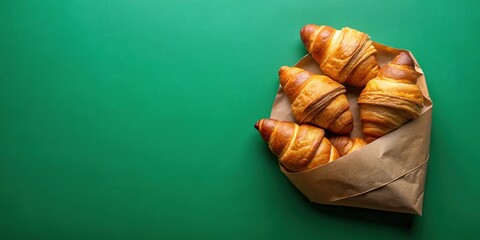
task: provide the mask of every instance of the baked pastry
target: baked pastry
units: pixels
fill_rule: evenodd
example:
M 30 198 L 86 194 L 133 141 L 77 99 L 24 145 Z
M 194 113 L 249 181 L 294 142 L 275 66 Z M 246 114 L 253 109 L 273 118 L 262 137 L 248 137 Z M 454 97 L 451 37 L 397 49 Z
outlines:
M 346 91 L 344 86 L 332 80 L 328 76 L 314 74 L 301 68 L 282 66 L 278 72 L 280 83 L 291 103 L 292 111 L 293 115 L 299 123 L 309 123 L 339 134 L 349 134 L 353 128 L 353 119 L 345 93 Z
M 328 26 L 321 26 L 310 24 L 303 27 L 300 32 L 301 39 L 307 50 L 319 65 L 320 69 L 323 73 L 339 83 L 344 83 L 359 87 L 365 86 L 368 81 L 377 75 L 379 68 L 376 57 L 376 50 L 371 41 L 368 35 L 362 32 L 346 27 L 341 30 L 337 30 Z
M 292 122 L 280 121 L 272 119 L 261 119 L 254 126 L 259 132 L 262 138 L 267 142 L 269 147 L 273 154 L 277 156 L 281 165 L 286 169 L 293 172 L 308 170 L 328 163 L 333 161 L 339 157 L 337 150 L 333 147 L 328 139 L 324 137 L 324 130 L 308 124 L 298 125 Z
M 359 138 L 350 138 L 346 136 L 339 136 L 337 137 L 333 137 L 329 138 L 329 139 L 331 143 L 338 151 L 341 157 L 348 154 L 368 144 L 363 139 Z
M 366 142 L 371 142 L 380 137 L 398 128 L 410 120 L 416 118 L 420 115 L 423 105 L 423 95 L 420 89 L 416 83 L 417 79 L 421 74 L 415 71 L 415 66 L 412 57 L 406 52 L 401 52 L 389 63 L 382 68 L 377 77 L 368 82 L 368 83 L 359 96 L 357 101 L 360 107 L 360 118 L 363 124 L 363 128 L 364 138 Z

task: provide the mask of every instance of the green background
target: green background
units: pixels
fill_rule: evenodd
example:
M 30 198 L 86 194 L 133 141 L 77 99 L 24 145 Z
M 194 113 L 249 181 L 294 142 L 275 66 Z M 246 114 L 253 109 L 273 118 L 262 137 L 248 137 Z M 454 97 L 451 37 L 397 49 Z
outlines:
M 27 1 L 1 0 L 0 5 L 0 239 L 227 239 L 265 238 L 272 239 L 435 239 L 473 238 L 479 235 L 480 185 L 478 147 L 478 113 L 480 18 L 478 1 L 288 1 L 228 0 L 192 1 L 117 0 L 113 1 L 59 0 Z M 424 70 L 434 104 L 431 149 L 423 216 L 312 204 L 292 186 L 279 170 L 273 157 L 253 126 L 258 119 L 267 117 L 278 85 L 277 70 L 281 65 L 292 65 L 306 53 L 297 33 L 307 23 L 325 24 L 338 28 L 348 26 L 368 33 L 372 39 L 390 46 L 411 50 Z

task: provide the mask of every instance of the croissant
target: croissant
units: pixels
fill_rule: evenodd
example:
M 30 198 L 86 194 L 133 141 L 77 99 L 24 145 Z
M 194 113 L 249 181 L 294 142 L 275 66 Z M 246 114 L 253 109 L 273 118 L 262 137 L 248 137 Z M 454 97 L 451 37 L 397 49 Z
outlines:
M 421 112 L 423 104 L 423 96 L 421 91 L 416 83 L 417 79 L 421 74 L 415 71 L 414 62 L 410 55 L 406 52 L 401 52 L 389 63 L 382 68 L 377 77 L 371 80 L 362 91 L 357 101 L 360 107 L 360 118 L 363 124 L 363 128 L 364 138 L 366 142 L 371 142 L 380 137 L 398 128 L 410 120 L 417 118 Z
M 331 143 L 338 151 L 341 157 L 348 154 L 368 144 L 363 139 L 359 138 L 350 138 L 346 136 L 340 136 L 338 137 L 333 137 L 329 138 L 329 139 Z
M 376 50 L 371 41 L 368 35 L 362 32 L 346 27 L 341 30 L 337 30 L 328 26 L 319 26 L 310 24 L 303 27 L 300 32 L 302 41 L 308 51 L 319 65 L 320 69 L 323 73 L 339 83 L 344 83 L 359 87 L 365 86 L 368 81 L 377 75 L 379 68 L 376 57 Z
M 254 126 L 259 132 L 262 138 L 267 142 L 269 147 L 273 154 L 277 156 L 281 165 L 286 169 L 293 172 L 303 171 L 317 167 L 333 161 L 339 157 L 337 150 L 333 147 L 328 139 L 324 137 L 324 130 L 314 126 L 306 124 L 300 125 L 290 122 L 280 121 L 272 119 L 261 119 Z
M 353 128 L 353 119 L 345 93 L 346 91 L 344 86 L 332 80 L 326 76 L 314 74 L 301 68 L 282 66 L 278 72 L 281 84 L 287 97 L 288 97 L 292 105 L 292 115 L 301 123 L 309 123 L 339 134 L 348 134 Z

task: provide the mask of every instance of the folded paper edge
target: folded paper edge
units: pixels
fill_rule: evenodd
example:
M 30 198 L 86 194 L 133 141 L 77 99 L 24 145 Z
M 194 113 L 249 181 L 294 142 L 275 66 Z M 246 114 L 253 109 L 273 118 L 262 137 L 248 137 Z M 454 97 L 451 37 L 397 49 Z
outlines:
M 380 188 L 384 187 L 389 184 L 390 184 L 395 181 L 416 170 L 420 168 L 424 165 L 427 164 L 429 159 L 430 155 L 428 155 L 426 160 L 425 160 L 422 162 L 417 166 L 411 169 L 405 173 L 395 178 L 391 179 L 391 180 L 380 185 L 365 191 L 355 194 L 348 196 L 338 198 L 331 201 L 326 201 L 329 202 L 334 202 L 349 198 L 352 198 L 360 195 L 365 194 L 369 192 L 374 191 Z
M 338 201 L 326 202 L 317 202 L 307 197 L 312 203 L 339 206 L 345 206 L 370 209 L 385 211 L 413 214 L 422 216 L 423 210 L 423 204 L 425 192 L 424 185 L 428 167 L 428 160 L 423 165 L 398 179 L 396 181 L 398 181 L 403 178 L 407 175 L 416 171 L 423 167 L 425 165 L 424 169 L 423 180 L 423 186 L 421 190 L 415 200 L 410 202 L 411 204 L 406 207 L 400 208 L 380 206 L 367 206 L 363 204 L 359 204 L 354 202 L 349 202 L 349 200 L 359 197 L 363 196 L 364 194 L 368 194 L 369 192 L 350 198 L 343 199 Z M 382 187 L 387 187 L 391 184 L 395 182 L 393 182 Z M 381 188 L 379 188 L 374 191 L 380 191 Z

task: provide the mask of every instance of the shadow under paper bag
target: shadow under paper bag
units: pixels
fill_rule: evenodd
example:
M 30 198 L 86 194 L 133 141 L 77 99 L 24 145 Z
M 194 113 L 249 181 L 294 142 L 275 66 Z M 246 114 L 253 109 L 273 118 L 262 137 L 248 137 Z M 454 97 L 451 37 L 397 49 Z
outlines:
M 377 59 L 381 67 L 390 61 L 401 51 L 407 51 L 415 61 L 415 70 L 422 74 L 416 81 L 424 96 L 424 106 L 419 117 L 362 148 L 326 165 L 306 171 L 293 173 L 287 171 L 280 166 L 281 170 L 287 177 L 310 201 L 321 204 L 348 206 L 422 215 L 422 210 L 426 172 L 429 155 L 432 109 L 433 105 L 431 101 L 423 72 L 411 52 L 405 50 L 391 48 L 381 44 L 373 43 L 378 51 Z M 295 121 L 291 113 L 290 103 L 280 86 L 273 104 L 270 118 L 287 121 Z M 350 137 L 362 137 L 362 132 L 358 106 L 356 100 L 360 91 L 349 91 L 347 96 L 354 119 L 354 128 Z M 310 55 L 307 55 L 294 65 L 312 72 L 321 74 L 319 67 Z

